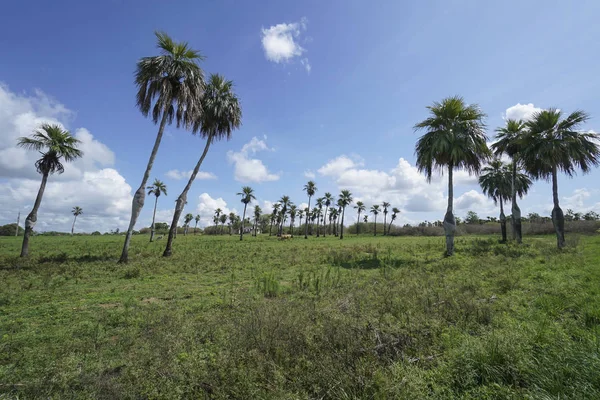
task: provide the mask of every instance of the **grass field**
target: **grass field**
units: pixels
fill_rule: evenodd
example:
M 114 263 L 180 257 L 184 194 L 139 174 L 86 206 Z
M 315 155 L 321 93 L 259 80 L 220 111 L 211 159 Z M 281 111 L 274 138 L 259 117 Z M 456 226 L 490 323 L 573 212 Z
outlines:
M 600 236 L 569 236 L 569 247 L 559 252 L 553 236 L 526 237 L 524 246 L 497 244 L 497 237 L 457 237 L 455 257 L 444 259 L 444 238 L 384 237 L 311 238 L 282 241 L 267 237 L 247 238 L 180 235 L 176 240 L 172 259 L 161 258 L 164 242 L 147 243 L 147 237 L 135 236 L 128 266 L 116 264 L 123 238 L 118 236 L 33 237 L 30 260 L 19 260 L 20 238 L 0 237 L 0 398 L 158 398 L 383 399 L 460 398 L 483 399 L 591 399 L 600 398 Z

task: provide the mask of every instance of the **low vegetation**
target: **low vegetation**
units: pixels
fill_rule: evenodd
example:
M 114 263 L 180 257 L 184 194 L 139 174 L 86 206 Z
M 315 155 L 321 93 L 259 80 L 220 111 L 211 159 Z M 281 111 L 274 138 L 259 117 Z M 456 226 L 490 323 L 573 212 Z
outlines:
M 445 257 L 445 237 L 354 236 L 349 229 L 343 242 L 330 235 L 324 238 L 278 240 L 265 234 L 240 240 L 235 236 L 177 235 L 173 257 L 163 259 L 161 242 L 149 243 L 147 235 L 134 235 L 128 265 L 117 264 L 122 237 L 115 235 L 89 236 L 35 237 L 29 258 L 18 258 L 21 238 L 1 237 L 0 245 L 0 398 L 291 398 L 455 398 L 480 399 L 519 398 L 600 398 L 600 299 L 597 282 L 600 278 L 600 235 L 568 234 L 565 249 L 557 249 L 555 236 L 524 236 L 525 245 L 499 244 L 497 236 L 457 236 L 454 257 Z

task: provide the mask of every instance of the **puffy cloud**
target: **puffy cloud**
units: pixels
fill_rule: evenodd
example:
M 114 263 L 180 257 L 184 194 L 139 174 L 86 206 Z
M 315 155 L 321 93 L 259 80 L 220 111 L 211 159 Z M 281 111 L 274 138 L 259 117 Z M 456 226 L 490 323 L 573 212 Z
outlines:
M 309 179 L 313 179 L 316 178 L 316 174 L 312 171 L 310 170 L 308 170 L 304 172 L 304 177 Z
M 212 198 L 209 194 L 205 192 L 200 195 L 198 199 L 198 204 L 196 208 L 196 213 L 200 215 L 201 219 L 200 218 L 199 226 L 209 226 L 213 224 L 213 219 L 216 209 L 220 208 L 224 214 L 228 214 L 232 212 L 236 214 L 239 214 L 236 208 L 231 208 L 227 206 L 227 202 L 221 197 L 217 198 Z
M 535 107 L 533 103 L 523 104 L 517 103 L 517 104 L 506 109 L 504 116 L 504 119 L 508 119 L 523 120 L 525 121 L 530 119 L 536 111 L 537 113 L 543 109 Z
M 175 169 L 168 171 L 165 175 L 171 179 L 180 180 L 185 178 L 188 179 L 191 177 L 193 170 L 187 171 L 182 171 Z M 216 175 L 211 172 L 199 171 L 196 177 L 196 180 L 206 180 L 217 179 Z
M 235 180 L 244 183 L 254 182 L 259 183 L 278 180 L 281 175 L 270 173 L 261 160 L 249 157 L 259 151 L 273 150 L 266 145 L 266 135 L 263 140 L 253 137 L 251 141 L 243 146 L 239 152 L 228 151 L 227 156 L 228 161 L 234 165 L 234 174 Z
M 454 205 L 457 210 L 466 210 L 475 209 L 479 212 L 485 212 L 493 208 L 492 203 L 486 196 L 479 192 L 475 190 L 471 190 L 459 196 L 454 202 Z
M 328 162 L 317 171 L 320 175 L 334 177 L 338 176 L 345 171 L 351 169 L 358 167 L 363 165 L 363 163 L 358 161 L 356 162 L 347 156 L 346 155 L 342 155 Z
M 268 28 L 262 28 L 262 36 L 261 40 L 266 59 L 276 63 L 284 63 L 292 61 L 295 57 L 301 57 L 306 51 L 299 43 L 300 38 L 307 27 L 307 19 L 302 17 L 301 21 L 293 23 L 283 23 L 272 26 Z M 312 68 L 308 58 L 305 57 L 299 60 L 302 66 L 309 74 Z

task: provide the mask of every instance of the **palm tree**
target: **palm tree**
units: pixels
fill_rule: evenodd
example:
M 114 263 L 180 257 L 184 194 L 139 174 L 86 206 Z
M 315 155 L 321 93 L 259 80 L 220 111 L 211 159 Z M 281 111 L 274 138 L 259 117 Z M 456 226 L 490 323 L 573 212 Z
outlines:
M 235 213 L 231 212 L 229 214 L 229 234 L 231 237 L 232 233 L 233 225 L 236 223 L 237 217 Z
M 62 174 L 64 171 L 64 167 L 61 161 L 71 162 L 83 156 L 83 152 L 76 147 L 81 143 L 67 131 L 62 129 L 60 125 L 43 124 L 29 137 L 20 137 L 18 140 L 18 146 L 29 150 L 34 150 L 40 152 L 42 157 L 35 162 L 35 166 L 38 173 L 42 174 L 42 181 L 32 210 L 28 215 L 25 221 L 25 229 L 20 257 L 28 256 L 29 246 L 29 239 L 32 233 L 37 220 L 37 213 L 39 209 L 49 175 L 56 173 Z
M 155 234 L 155 228 L 154 226 L 155 222 L 155 218 L 157 206 L 157 201 L 161 194 L 167 195 L 167 188 L 165 184 L 161 181 L 157 179 L 155 179 L 154 183 L 147 187 L 148 191 L 148 195 L 155 195 L 155 203 L 151 228 L 150 242 L 152 242 Z
M 345 208 L 352 203 L 353 200 L 352 195 L 349 190 L 342 190 L 339 198 L 342 209 L 341 219 L 340 234 L 340 239 L 343 239 L 344 217 L 345 213 Z
M 366 209 L 366 207 L 362 201 L 357 201 L 355 206 L 354 207 L 357 211 L 357 236 L 359 233 L 360 217 L 361 213 L 365 211 Z
M 338 211 L 336 208 L 332 208 L 330 212 L 330 226 L 332 222 L 333 224 L 333 232 L 334 236 L 338 237 L 337 226 Z
M 296 205 L 292 204 L 293 205 L 290 205 L 289 213 L 290 217 L 290 233 L 293 238 L 293 231 L 295 219 L 298 211 Z
M 219 220 L 221 223 L 221 235 L 225 234 L 224 233 L 224 226 L 228 219 L 228 216 L 226 214 L 222 214 L 219 218 Z
M 187 213 L 184 217 L 184 236 L 188 234 L 187 233 L 189 225 L 194 218 L 193 214 L 191 213 Z
M 365 214 L 363 218 L 363 221 L 366 225 L 368 222 L 368 216 L 369 218 L 368 214 Z
M 280 237 L 283 232 L 283 227 L 287 214 L 289 206 L 290 208 L 291 202 L 290 197 L 286 195 L 283 195 L 279 201 L 281 205 L 282 209 L 281 210 L 281 218 L 279 222 L 278 233 L 278 237 L 279 235 Z
M 244 205 L 244 209 L 242 219 L 240 233 L 240 241 L 243 240 L 244 227 L 245 217 L 247 205 L 251 202 L 256 199 L 255 194 L 254 196 L 254 191 L 251 187 L 247 186 L 242 187 L 242 192 L 237 193 L 237 195 L 241 196 L 241 201 Z
M 333 202 L 334 199 L 331 193 L 327 192 L 326 192 L 324 196 L 324 204 L 326 208 L 325 210 L 324 219 L 325 223 L 327 220 L 329 207 Z M 324 231 L 323 236 L 326 237 L 327 229 L 326 225 L 325 227 L 324 225 Z
M 194 234 L 195 236 L 197 232 L 197 226 L 201 218 L 199 214 L 197 214 L 194 219 L 195 219 L 195 223 Z
M 307 192 L 308 198 L 308 208 L 306 209 L 310 210 L 310 204 L 311 198 L 316 192 L 318 190 L 314 181 L 311 180 L 304 186 L 303 190 Z M 309 238 L 308 237 L 308 230 L 309 214 L 307 211 L 306 216 L 305 235 L 305 239 Z
M 319 227 L 320 217 L 322 214 L 322 210 L 324 205 L 324 201 L 325 201 L 324 197 L 321 197 L 316 199 L 316 209 L 318 210 L 317 217 L 317 237 L 320 237 L 320 232 Z
M 273 209 L 270 218 L 270 223 L 269 236 L 272 236 L 272 228 L 273 224 L 276 220 L 280 205 L 281 204 L 277 203 L 273 205 Z
M 479 178 L 479 183 L 482 189 L 483 193 L 492 199 L 496 205 L 500 202 L 500 220 L 502 236 L 502 242 L 506 242 L 506 218 L 504 213 L 503 202 L 510 201 L 512 194 L 512 176 L 512 166 L 506 165 L 499 159 L 493 159 L 490 164 L 482 169 L 482 173 Z M 531 184 L 530 178 L 525 174 L 518 172 L 514 184 L 516 194 L 521 198 L 527 193 Z
M 254 225 L 253 234 L 256 238 L 257 234 L 257 230 L 258 224 L 262 210 L 260 207 L 261 206 L 256 205 L 254 209 Z
M 203 72 L 198 63 L 203 58 L 198 51 L 191 49 L 186 42 L 178 43 L 174 42 L 165 32 L 155 32 L 161 54 L 153 57 L 143 57 L 138 61 L 135 76 L 135 83 L 138 89 L 136 97 L 138 107 L 143 115 L 147 117 L 151 114 L 154 124 L 160 123 L 154 145 L 143 176 L 142 181 L 132 200 L 132 213 L 121 256 L 119 262 L 125 264 L 128 260 L 128 249 L 134 228 L 145 201 L 145 188 L 167 123 L 171 124 L 174 118 L 177 126 L 192 127 L 192 123 L 199 113 L 201 98 L 205 87 Z
M 481 168 L 482 163 L 489 159 L 490 153 L 486 143 L 487 138 L 485 133 L 484 114 L 477 105 L 467 105 L 461 97 L 456 96 L 447 98 L 428 107 L 431 116 L 414 126 L 415 131 L 425 129 L 426 133 L 419 138 L 415 151 L 417 157 L 416 164 L 419 171 L 425 173 L 428 181 L 430 182 L 434 171 L 448 170 L 448 205 L 444 221 L 444 227 L 446 238 L 446 254 L 450 256 L 454 253 L 454 236 L 456 228 L 456 220 L 453 213 L 453 173 L 455 169 L 464 169 L 470 174 L 478 174 Z
M 588 173 L 593 166 L 597 166 L 600 162 L 600 134 L 579 131 L 576 129 L 589 119 L 588 113 L 579 110 L 572 113 L 563 119 L 561 111 L 554 108 L 537 112 L 533 115 L 531 120 L 526 123 L 527 132 L 523 138 L 523 150 L 522 154 L 525 169 L 533 178 L 551 180 L 552 184 L 553 203 L 552 218 L 557 237 L 557 245 L 559 249 L 565 246 L 564 231 L 564 214 L 559 205 L 558 188 L 558 172 L 561 171 L 571 177 L 576 173 L 576 168 L 580 168 L 583 173 Z
M 390 222 L 387 229 L 387 233 L 389 234 L 392 224 L 395 220 L 397 218 L 397 214 L 401 212 L 400 211 L 398 208 L 394 207 L 392 210 L 392 213 Z
M 219 219 L 223 211 L 219 208 L 217 208 L 214 213 L 213 221 L 215 225 L 215 234 L 217 231 L 218 227 Z
M 230 140 L 233 131 L 241 126 L 242 112 L 238 97 L 233 91 L 233 82 L 228 80 L 217 74 L 211 74 L 202 98 L 201 113 L 193 122 L 192 128 L 193 132 L 199 132 L 201 137 L 207 140 L 206 141 L 203 152 L 195 166 L 189 179 L 187 184 L 178 198 L 173 219 L 175 221 L 183 211 L 184 206 L 187 200 L 187 195 L 193 183 L 208 152 L 210 145 L 215 141 L 225 139 Z M 172 232 L 169 232 L 169 237 L 167 241 L 167 245 L 163 256 L 170 256 L 172 252 Z
M 517 203 L 516 185 L 517 171 L 522 164 L 521 155 L 522 138 L 526 131 L 525 121 L 519 120 L 507 119 L 505 127 L 496 129 L 496 141 L 491 147 L 497 157 L 500 157 L 503 153 L 511 157 L 512 165 L 511 196 L 511 217 L 512 233 L 513 239 L 520 243 L 522 242 L 521 215 L 520 209 Z
M 383 232 L 384 237 L 386 234 L 386 230 L 387 220 L 388 208 L 392 205 L 388 202 L 385 202 L 385 200 L 382 204 L 384 217 Z
M 71 235 L 75 234 L 74 233 L 74 229 L 77 217 L 83 213 L 82 207 L 76 206 L 72 208 L 72 213 L 74 216 L 74 220 L 72 226 Z
M 318 217 L 319 211 L 317 207 L 314 207 L 311 213 L 311 224 L 310 233 L 312 236 L 315 226 L 315 221 L 316 221 Z
M 302 209 L 298 209 L 297 211 L 297 215 L 299 219 L 299 226 L 300 228 L 302 224 L 302 220 L 304 216 L 304 211 Z
M 379 214 L 380 210 L 380 209 L 379 205 L 373 205 L 370 210 L 370 211 L 374 216 L 374 236 L 376 236 L 377 232 L 377 227 L 376 222 L 377 224 L 377 215 Z
M 337 222 L 341 220 L 342 210 L 343 206 L 343 202 L 341 198 L 338 198 L 336 205 L 338 206 L 337 212 L 336 227 L 336 236 L 339 236 L 340 228 L 339 224 Z

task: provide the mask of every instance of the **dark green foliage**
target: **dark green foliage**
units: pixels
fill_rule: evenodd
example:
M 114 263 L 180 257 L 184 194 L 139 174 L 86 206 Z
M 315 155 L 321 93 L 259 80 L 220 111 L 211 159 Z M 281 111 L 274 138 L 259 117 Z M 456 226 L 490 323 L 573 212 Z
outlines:
M 0 236 L 15 236 L 16 228 L 17 230 L 17 226 L 16 222 L 11 224 L 7 224 L 2 226 L 0 226 Z M 18 234 L 21 235 L 23 234 L 24 230 L 23 228 L 19 226 L 18 229 Z

